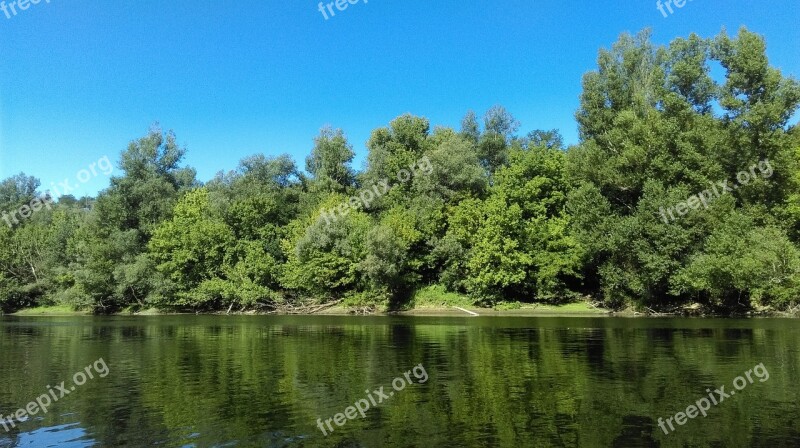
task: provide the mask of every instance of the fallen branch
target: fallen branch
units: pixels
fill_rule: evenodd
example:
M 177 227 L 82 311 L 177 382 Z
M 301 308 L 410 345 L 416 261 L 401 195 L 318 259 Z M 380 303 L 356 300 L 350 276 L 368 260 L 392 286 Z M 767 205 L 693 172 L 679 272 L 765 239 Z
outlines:
M 342 302 L 343 298 L 335 301 L 322 304 L 304 304 L 296 305 L 287 303 L 281 306 L 276 307 L 275 311 L 279 313 L 292 314 L 314 314 L 325 309 L 333 307 Z

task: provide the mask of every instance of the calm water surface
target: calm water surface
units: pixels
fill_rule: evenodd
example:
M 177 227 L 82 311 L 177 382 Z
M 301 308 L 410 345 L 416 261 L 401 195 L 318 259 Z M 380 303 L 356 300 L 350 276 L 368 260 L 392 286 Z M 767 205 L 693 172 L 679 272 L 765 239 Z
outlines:
M 800 447 L 800 320 L 728 320 L 580 318 L 437 318 L 431 317 L 201 316 L 21 318 L 0 316 L 0 414 L 7 416 L 64 382 L 67 389 L 74 385 L 76 371 L 94 376 L 51 405 L 48 413 L 24 417 L 7 431 L 0 425 L 0 447 L 626 447 Z M 723 384 L 734 392 L 733 380 L 762 362 L 770 377 L 750 375 L 754 382 L 701 415 L 665 434 L 658 426 L 658 418 L 670 418 Z M 331 419 L 382 386 L 387 397 L 360 415 L 324 436 L 316 419 Z M 103 378 L 92 367 L 101 358 L 108 368 Z

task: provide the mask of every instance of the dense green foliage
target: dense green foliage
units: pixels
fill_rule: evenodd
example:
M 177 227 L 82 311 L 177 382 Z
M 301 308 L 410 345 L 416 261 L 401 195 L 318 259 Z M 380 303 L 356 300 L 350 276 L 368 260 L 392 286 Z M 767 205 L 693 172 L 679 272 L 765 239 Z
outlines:
M 427 119 L 405 114 L 370 135 L 366 168 L 359 173 L 350 166 L 355 153 L 341 130 L 325 128 L 320 133 L 302 172 L 289 156 L 245 158 L 237 169 L 200 184 L 192 169 L 181 166 L 184 153 L 171 134 L 156 128 L 123 151 L 118 174 L 97 198 L 63 197 L 14 226 L 0 226 L 0 305 L 5 310 L 60 303 L 102 312 L 132 307 L 191 310 L 272 308 L 311 299 L 321 303 L 343 299 L 349 304 L 403 306 L 419 288 L 436 284 L 486 305 L 506 300 L 562 302 L 588 295 L 611 306 L 668 307 L 696 302 L 718 308 L 797 305 L 800 289 L 800 133 L 791 121 L 800 103 L 800 84 L 768 65 L 764 39 L 743 29 L 734 39 L 723 33 L 709 40 L 693 35 L 662 48 L 651 44 L 648 33 L 622 36 L 610 49 L 599 52 L 598 69 L 585 75 L 577 118 L 581 142 L 566 149 L 557 130 L 517 134 L 520 124 L 500 105 L 489 109 L 481 123 L 472 111 L 465 116 L 460 130 L 431 127 Z M 0 183 L 0 210 L 13 210 L 37 197 L 38 180 L 21 174 Z M 664 211 L 750 169 L 753 179 L 674 219 L 667 219 Z

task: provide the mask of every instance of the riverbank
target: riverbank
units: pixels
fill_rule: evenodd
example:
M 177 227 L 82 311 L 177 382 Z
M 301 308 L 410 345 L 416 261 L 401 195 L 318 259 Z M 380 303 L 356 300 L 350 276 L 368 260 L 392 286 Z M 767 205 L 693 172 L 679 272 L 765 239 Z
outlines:
M 400 315 L 423 316 L 514 316 L 600 316 L 613 314 L 610 310 L 595 307 L 585 303 L 572 303 L 561 305 L 515 304 L 511 305 L 505 304 L 495 308 L 485 308 L 468 305 L 426 305 L 408 309 L 394 311 L 386 310 L 377 310 L 368 314 L 373 315 Z M 77 311 L 65 306 L 48 306 L 25 309 L 9 314 L 15 316 L 71 316 L 92 315 L 86 311 Z M 346 306 L 338 305 L 313 313 L 298 313 L 302 314 L 331 315 L 346 315 L 363 314 L 361 310 Z M 127 311 L 113 314 L 118 315 L 137 315 L 141 316 L 183 314 L 194 314 L 192 313 L 178 313 L 152 308 L 143 311 L 133 312 Z M 266 314 L 250 311 L 243 312 L 232 312 L 231 315 L 243 315 Z M 202 314 L 229 314 L 223 311 Z
M 355 307 L 339 304 L 312 312 L 274 312 L 266 313 L 257 311 L 227 312 L 223 310 L 198 313 L 188 312 L 178 312 L 153 308 L 137 311 L 127 310 L 111 314 L 119 316 L 159 316 L 189 314 L 228 315 L 258 315 L 262 314 L 346 316 L 363 315 L 454 317 L 460 316 L 469 317 L 604 317 L 761 317 L 794 318 L 800 317 L 797 311 L 780 311 L 764 308 L 745 313 L 731 314 L 715 313 L 696 305 L 683 307 L 680 311 L 668 313 L 642 312 L 629 308 L 622 310 L 614 310 L 603 308 L 589 302 L 577 302 L 558 305 L 518 303 L 501 303 L 492 308 L 479 307 L 472 304 L 449 300 L 431 302 L 423 300 L 404 309 L 398 310 L 374 309 L 366 310 L 360 307 Z M 89 311 L 76 310 L 64 305 L 27 308 L 7 315 L 12 316 L 88 316 L 94 314 Z
M 510 306 L 506 303 L 494 308 L 485 308 L 473 306 L 422 306 L 407 310 L 385 313 L 386 314 L 393 314 L 423 316 L 494 316 L 498 317 L 503 316 L 537 317 L 542 316 L 554 316 L 593 317 L 611 315 L 612 311 L 592 306 L 587 303 L 581 302 L 560 305 L 526 304 L 522 305 L 514 304 Z M 331 310 L 332 313 L 340 310 Z

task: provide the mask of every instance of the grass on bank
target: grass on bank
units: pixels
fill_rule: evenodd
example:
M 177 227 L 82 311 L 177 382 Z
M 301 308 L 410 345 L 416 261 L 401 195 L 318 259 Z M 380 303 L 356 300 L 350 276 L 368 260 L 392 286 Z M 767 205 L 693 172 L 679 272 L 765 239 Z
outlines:
M 592 306 L 585 302 L 577 302 L 560 305 L 514 302 L 501 302 L 490 308 L 482 307 L 476 304 L 474 300 L 460 294 L 449 292 L 441 285 L 431 285 L 417 291 L 407 305 L 401 311 L 411 311 L 418 310 L 423 311 L 447 309 L 458 307 L 481 313 L 501 313 L 505 315 L 539 315 L 566 315 L 607 314 L 608 310 L 600 309 Z
M 23 309 L 12 313 L 12 315 L 23 316 L 66 316 L 85 315 L 89 315 L 92 313 L 87 311 L 76 310 L 72 307 L 68 305 L 52 305 L 50 306 L 40 306 L 32 308 Z
M 431 285 L 418 290 L 414 294 L 403 310 L 421 309 L 428 308 L 450 308 L 456 306 L 466 308 L 472 308 L 476 307 L 474 301 L 468 297 L 457 293 L 449 292 L 442 285 Z
M 495 308 L 495 310 L 507 312 L 509 314 L 515 314 L 515 312 L 524 313 L 549 314 L 556 314 L 560 315 L 569 314 L 599 314 L 597 315 L 607 314 L 609 310 L 594 307 L 585 302 L 576 302 L 559 305 L 539 304 L 535 304 L 515 302 L 499 303 Z

